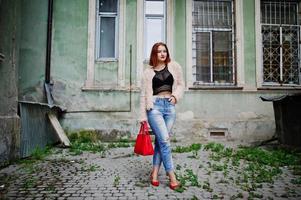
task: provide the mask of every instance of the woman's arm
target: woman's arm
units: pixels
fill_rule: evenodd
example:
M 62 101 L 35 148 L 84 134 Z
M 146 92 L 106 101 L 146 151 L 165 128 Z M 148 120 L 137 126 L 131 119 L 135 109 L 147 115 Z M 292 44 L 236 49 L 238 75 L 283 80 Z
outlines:
M 182 68 L 179 64 L 175 62 L 174 64 L 176 76 L 177 78 L 175 79 L 176 83 L 175 81 L 176 86 L 175 90 L 172 92 L 172 96 L 174 96 L 176 100 L 176 102 L 178 102 L 182 96 L 184 91 L 185 86 L 184 83 L 183 79 Z
M 140 115 L 139 120 L 140 122 L 145 121 L 147 121 L 146 110 L 146 88 L 145 81 L 146 83 L 144 72 L 141 80 L 141 84 L 140 101 Z

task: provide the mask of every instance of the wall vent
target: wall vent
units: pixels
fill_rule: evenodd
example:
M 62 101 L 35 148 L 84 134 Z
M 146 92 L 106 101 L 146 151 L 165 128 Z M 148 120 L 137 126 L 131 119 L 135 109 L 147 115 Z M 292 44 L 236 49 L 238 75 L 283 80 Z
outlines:
M 209 129 L 208 132 L 208 136 L 211 138 L 218 138 L 223 139 L 227 137 L 228 135 L 228 129 Z
M 216 137 L 225 137 L 225 132 L 223 131 L 210 131 L 210 137 L 213 137 L 211 136 Z

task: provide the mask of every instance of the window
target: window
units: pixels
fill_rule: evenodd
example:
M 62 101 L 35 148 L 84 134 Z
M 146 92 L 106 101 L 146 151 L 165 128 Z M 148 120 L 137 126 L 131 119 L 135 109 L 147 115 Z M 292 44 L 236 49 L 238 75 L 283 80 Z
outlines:
M 265 0 L 261 2 L 261 26 L 262 42 L 263 84 L 274 84 L 278 85 L 280 84 L 293 85 L 300 84 L 301 75 L 300 70 L 300 50 L 299 46 L 300 30 L 298 10 L 298 1 L 269 1 Z
M 97 22 L 96 29 L 96 60 L 105 59 L 107 58 L 112 59 L 117 58 L 117 37 L 118 9 L 118 0 L 98 0 L 97 3 L 97 19 L 96 24 Z
M 193 85 L 235 85 L 234 68 L 234 32 L 233 23 L 234 19 L 233 15 L 234 11 L 233 6 L 233 1 L 229 0 L 194 0 L 192 8 L 192 63 Z
M 145 35 L 145 42 L 144 59 L 148 59 L 150 55 L 151 49 L 154 43 L 159 42 L 165 42 L 165 29 L 166 25 L 165 20 L 165 1 L 163 0 L 146 0 L 145 3 L 144 10 L 145 8 L 145 21 L 144 25 Z
M 126 1 L 122 0 L 121 1 L 115 0 L 88 0 L 88 27 L 87 36 L 88 40 L 87 49 L 87 77 L 82 90 L 104 90 L 118 88 L 124 88 L 125 84 L 125 31 L 125 19 Z M 106 69 L 112 75 L 110 79 L 106 75 Z

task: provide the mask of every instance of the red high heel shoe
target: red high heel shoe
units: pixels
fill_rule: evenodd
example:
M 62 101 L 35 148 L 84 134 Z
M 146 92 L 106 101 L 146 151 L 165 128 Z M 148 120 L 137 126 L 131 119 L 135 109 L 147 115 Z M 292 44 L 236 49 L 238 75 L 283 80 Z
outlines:
M 179 182 L 177 184 L 173 185 L 170 183 L 169 185 L 170 189 L 175 190 L 179 188 L 181 187 L 179 186 L 181 186 Z
M 153 176 L 151 175 L 150 177 L 151 181 L 151 185 L 154 185 L 152 186 L 158 187 L 159 185 L 159 181 L 157 180 L 153 180 Z

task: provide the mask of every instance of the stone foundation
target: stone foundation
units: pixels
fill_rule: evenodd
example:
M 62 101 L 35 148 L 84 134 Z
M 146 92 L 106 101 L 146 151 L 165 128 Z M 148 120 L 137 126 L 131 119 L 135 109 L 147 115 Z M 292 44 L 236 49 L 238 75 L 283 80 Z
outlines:
M 20 139 L 20 120 L 18 116 L 0 116 L 0 166 L 6 165 L 9 161 L 13 160 L 19 157 Z

